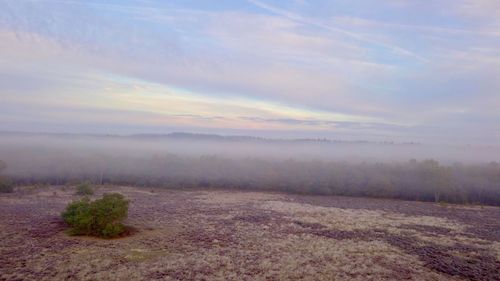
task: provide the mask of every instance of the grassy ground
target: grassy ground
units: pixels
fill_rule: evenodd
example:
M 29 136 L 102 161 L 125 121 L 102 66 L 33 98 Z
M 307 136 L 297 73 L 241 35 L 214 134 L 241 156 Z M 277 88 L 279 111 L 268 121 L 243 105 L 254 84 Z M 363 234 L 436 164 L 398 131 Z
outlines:
M 64 232 L 65 226 L 60 217 L 60 213 L 68 202 L 75 199 L 74 188 L 52 187 L 31 188 L 24 187 L 11 194 L 0 194 L 0 280 L 298 280 L 495 280 L 500 280 L 500 209 L 492 207 L 458 206 L 425 203 L 358 198 L 305 196 L 254 192 L 220 191 L 184 191 L 123 187 L 99 187 L 94 197 L 99 197 L 105 192 L 119 192 L 131 199 L 129 217 L 126 224 L 136 227 L 136 232 L 129 237 L 107 240 L 85 237 L 69 237 Z

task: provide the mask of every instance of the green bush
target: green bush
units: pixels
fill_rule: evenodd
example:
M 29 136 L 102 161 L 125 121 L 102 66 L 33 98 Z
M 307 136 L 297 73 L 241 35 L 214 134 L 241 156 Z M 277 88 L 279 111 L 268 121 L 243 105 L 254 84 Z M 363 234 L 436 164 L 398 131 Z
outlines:
M 10 193 L 14 191 L 14 189 L 12 183 L 8 180 L 0 176 L 0 193 Z M 5 168 L 6 170 L 7 166 L 5 162 L 1 160 L 0 161 L 0 174 Z
M 76 188 L 76 194 L 79 195 L 93 195 L 94 193 L 94 191 L 88 182 L 83 182 L 85 183 L 80 183 Z
M 0 160 L 0 172 L 3 172 L 1 171 L 7 168 L 7 165 L 4 161 Z
M 0 177 L 0 193 L 10 193 L 14 191 L 14 189 L 13 185 L 9 180 L 5 179 L 4 179 Z
M 121 222 L 127 217 L 128 211 L 128 207 L 129 201 L 124 198 L 121 194 L 115 193 L 110 194 L 104 194 L 103 198 L 91 202 L 87 196 L 80 200 L 70 203 L 62 214 L 63 220 L 71 226 L 69 233 L 72 235 L 89 235 L 110 238 L 117 237 L 125 231 L 125 227 Z

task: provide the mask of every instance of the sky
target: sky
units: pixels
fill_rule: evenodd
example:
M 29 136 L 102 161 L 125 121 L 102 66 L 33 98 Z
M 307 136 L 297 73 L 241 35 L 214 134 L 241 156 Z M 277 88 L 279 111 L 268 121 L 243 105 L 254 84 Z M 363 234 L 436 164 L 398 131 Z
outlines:
M 293 1 L 259 0 L 87 1 L 65 0 L 0 0 L 0 131 L 117 134 L 188 132 L 284 137 L 411 141 L 433 143 L 495 144 L 500 142 L 500 0 L 440 0 L 432 1 L 410 0 L 297 0 Z

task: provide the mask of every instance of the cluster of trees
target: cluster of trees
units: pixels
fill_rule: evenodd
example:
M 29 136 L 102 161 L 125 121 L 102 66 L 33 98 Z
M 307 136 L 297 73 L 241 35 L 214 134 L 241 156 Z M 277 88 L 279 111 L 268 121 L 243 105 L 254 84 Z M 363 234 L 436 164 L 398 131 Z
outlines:
M 68 159 L 62 163 L 53 163 L 44 169 L 24 169 L 10 174 L 12 180 L 17 184 L 27 184 L 44 183 L 60 185 L 75 182 L 90 181 L 96 184 L 119 184 L 141 186 L 158 186 L 170 188 L 226 188 L 279 191 L 308 194 L 359 196 L 391 198 L 410 200 L 462 203 L 478 203 L 492 205 L 500 205 L 500 164 L 495 162 L 480 164 L 457 164 L 443 165 L 434 160 L 395 162 L 390 163 L 306 160 L 302 161 L 290 159 L 286 160 L 254 158 L 228 158 L 217 156 L 179 156 L 170 154 L 160 156 L 146 157 L 118 156 L 87 158 L 83 161 L 76 159 Z

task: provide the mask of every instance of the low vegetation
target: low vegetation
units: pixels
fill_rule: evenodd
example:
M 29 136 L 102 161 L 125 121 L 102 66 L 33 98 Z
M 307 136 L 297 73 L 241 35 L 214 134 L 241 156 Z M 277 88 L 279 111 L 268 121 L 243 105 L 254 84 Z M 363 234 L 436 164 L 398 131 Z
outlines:
M 94 193 L 94 191 L 89 182 L 84 182 L 77 185 L 76 190 L 76 194 L 79 195 L 85 196 L 89 195 L 93 195 Z
M 443 206 L 438 204 L 330 196 L 313 196 L 267 192 L 158 190 L 151 194 L 148 189 L 124 186 L 112 186 L 105 188 L 110 192 L 118 192 L 136 203 L 130 208 L 127 223 L 136 227 L 138 231 L 125 239 L 100 240 L 60 235 L 65 228 L 56 215 L 67 206 L 67 197 L 72 197 L 73 190 L 61 191 L 60 185 L 32 191 L 34 193 L 18 192 L 17 196 L 0 196 L 0 227 L 2 235 L 0 254 L 0 280 L 330 280 L 500 280 L 500 234 L 498 227 L 500 208 L 467 206 Z M 62 196 L 52 196 L 50 191 L 57 191 Z
M 14 189 L 11 181 L 5 178 L 3 178 L 1 174 L 3 170 L 5 170 L 7 167 L 6 163 L 0 160 L 0 193 L 10 193 L 14 191 Z
M 10 193 L 14 191 L 14 188 L 12 184 L 9 180 L 1 178 L 0 179 L 0 193 Z
M 93 201 L 86 197 L 80 200 L 70 203 L 66 208 L 62 215 L 65 222 L 72 227 L 68 232 L 72 235 L 85 235 L 96 236 L 106 238 L 111 238 L 119 236 L 125 231 L 125 227 L 122 222 L 127 217 L 129 201 L 124 198 L 120 193 L 112 193 L 110 194 L 104 194 L 103 198 Z

